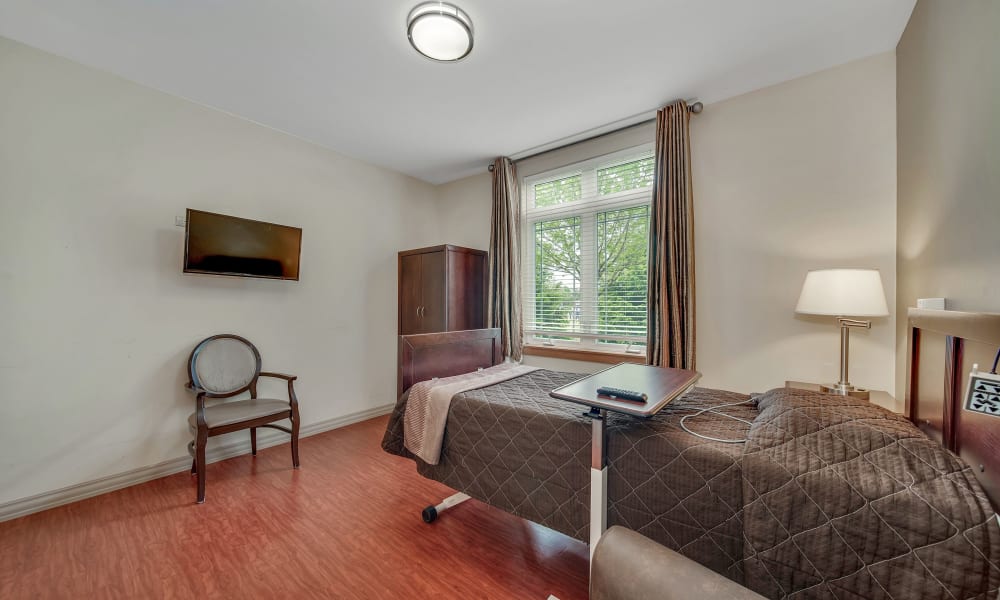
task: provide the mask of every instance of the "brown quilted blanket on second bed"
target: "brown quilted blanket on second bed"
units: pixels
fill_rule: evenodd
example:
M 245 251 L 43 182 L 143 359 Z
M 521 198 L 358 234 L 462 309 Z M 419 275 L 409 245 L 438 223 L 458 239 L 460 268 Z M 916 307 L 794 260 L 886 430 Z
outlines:
M 752 427 L 743 459 L 744 584 L 769 598 L 824 598 L 880 600 L 996 598 L 1000 579 L 1000 530 L 993 510 L 969 467 L 902 417 L 861 400 L 782 388 L 758 397 L 759 414 Z

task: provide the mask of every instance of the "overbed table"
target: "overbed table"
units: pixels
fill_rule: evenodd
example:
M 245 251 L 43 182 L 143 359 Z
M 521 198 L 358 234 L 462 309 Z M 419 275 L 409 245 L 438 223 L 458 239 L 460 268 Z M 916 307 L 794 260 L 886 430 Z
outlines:
M 589 409 L 586 415 L 592 419 L 592 443 L 590 521 L 590 554 L 592 559 L 596 545 L 607 526 L 607 490 L 606 421 L 607 411 L 619 412 L 640 418 L 650 418 L 671 402 L 689 391 L 702 375 L 696 371 L 622 363 L 575 381 L 550 392 L 551 397 L 584 405 Z M 645 393 L 648 397 L 646 403 L 639 403 L 619 400 L 597 395 L 597 389 L 605 386 Z

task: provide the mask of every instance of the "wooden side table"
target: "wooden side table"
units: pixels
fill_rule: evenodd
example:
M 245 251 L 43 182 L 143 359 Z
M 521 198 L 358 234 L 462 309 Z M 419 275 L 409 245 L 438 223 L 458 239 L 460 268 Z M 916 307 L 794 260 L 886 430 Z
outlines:
M 893 396 L 884 391 L 870 390 L 870 397 L 869 402 L 899 414 L 903 414 L 904 410 L 902 403 L 897 401 Z M 820 384 L 806 382 L 794 381 L 785 381 L 785 387 L 791 389 L 799 389 L 820 392 Z

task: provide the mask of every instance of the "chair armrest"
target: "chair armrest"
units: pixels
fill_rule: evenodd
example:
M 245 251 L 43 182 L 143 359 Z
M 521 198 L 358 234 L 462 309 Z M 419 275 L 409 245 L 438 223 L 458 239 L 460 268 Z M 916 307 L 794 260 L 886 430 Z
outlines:
M 293 383 L 297 378 L 297 376 L 273 372 L 261 372 L 260 377 L 269 377 L 282 379 L 287 382 L 289 402 L 292 406 L 293 416 L 297 414 L 297 407 L 298 401 L 294 389 Z
M 684 600 L 694 598 L 705 600 L 765 600 L 762 596 L 667 548 L 631 530 L 616 526 L 609 529 L 602 537 L 596 548 L 591 567 L 590 600 Z
M 261 372 L 260 375 L 262 377 L 269 377 L 283 379 L 287 381 L 293 381 L 297 379 L 297 376 L 273 372 Z
M 215 395 L 204 389 L 194 385 L 192 382 L 185 383 L 185 387 L 189 392 L 197 394 L 196 401 L 196 425 L 195 429 L 202 430 L 205 426 L 205 398 L 214 396 Z

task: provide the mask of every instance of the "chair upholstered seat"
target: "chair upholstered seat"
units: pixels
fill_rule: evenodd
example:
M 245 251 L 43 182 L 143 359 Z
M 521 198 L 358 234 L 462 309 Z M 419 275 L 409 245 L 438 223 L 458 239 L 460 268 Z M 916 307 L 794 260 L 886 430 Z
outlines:
M 206 446 L 210 437 L 249 428 L 252 455 L 257 455 L 257 428 L 268 427 L 290 434 L 292 465 L 296 470 L 299 466 L 298 444 L 300 425 L 300 415 L 293 383 L 298 377 L 276 372 L 263 372 L 260 353 L 251 342 L 235 334 L 217 334 L 202 340 L 192 351 L 188 361 L 189 380 L 185 388 L 196 395 L 195 402 L 196 411 L 189 416 L 188 422 L 195 438 L 188 446 L 193 458 L 191 473 L 197 475 L 197 500 L 199 504 L 205 502 L 206 472 Z M 257 398 L 257 382 L 260 377 L 280 379 L 287 383 L 288 400 Z M 212 403 L 222 399 L 238 397 L 249 392 L 250 398 Z M 288 427 L 274 424 L 285 419 L 289 420 Z
M 283 413 L 292 411 L 289 401 L 277 399 L 246 399 L 242 400 L 224 402 L 211 406 L 206 406 L 205 411 L 206 424 L 210 428 L 220 427 L 249 420 Z M 190 414 L 188 420 L 189 424 L 193 429 L 197 429 L 197 412 Z

